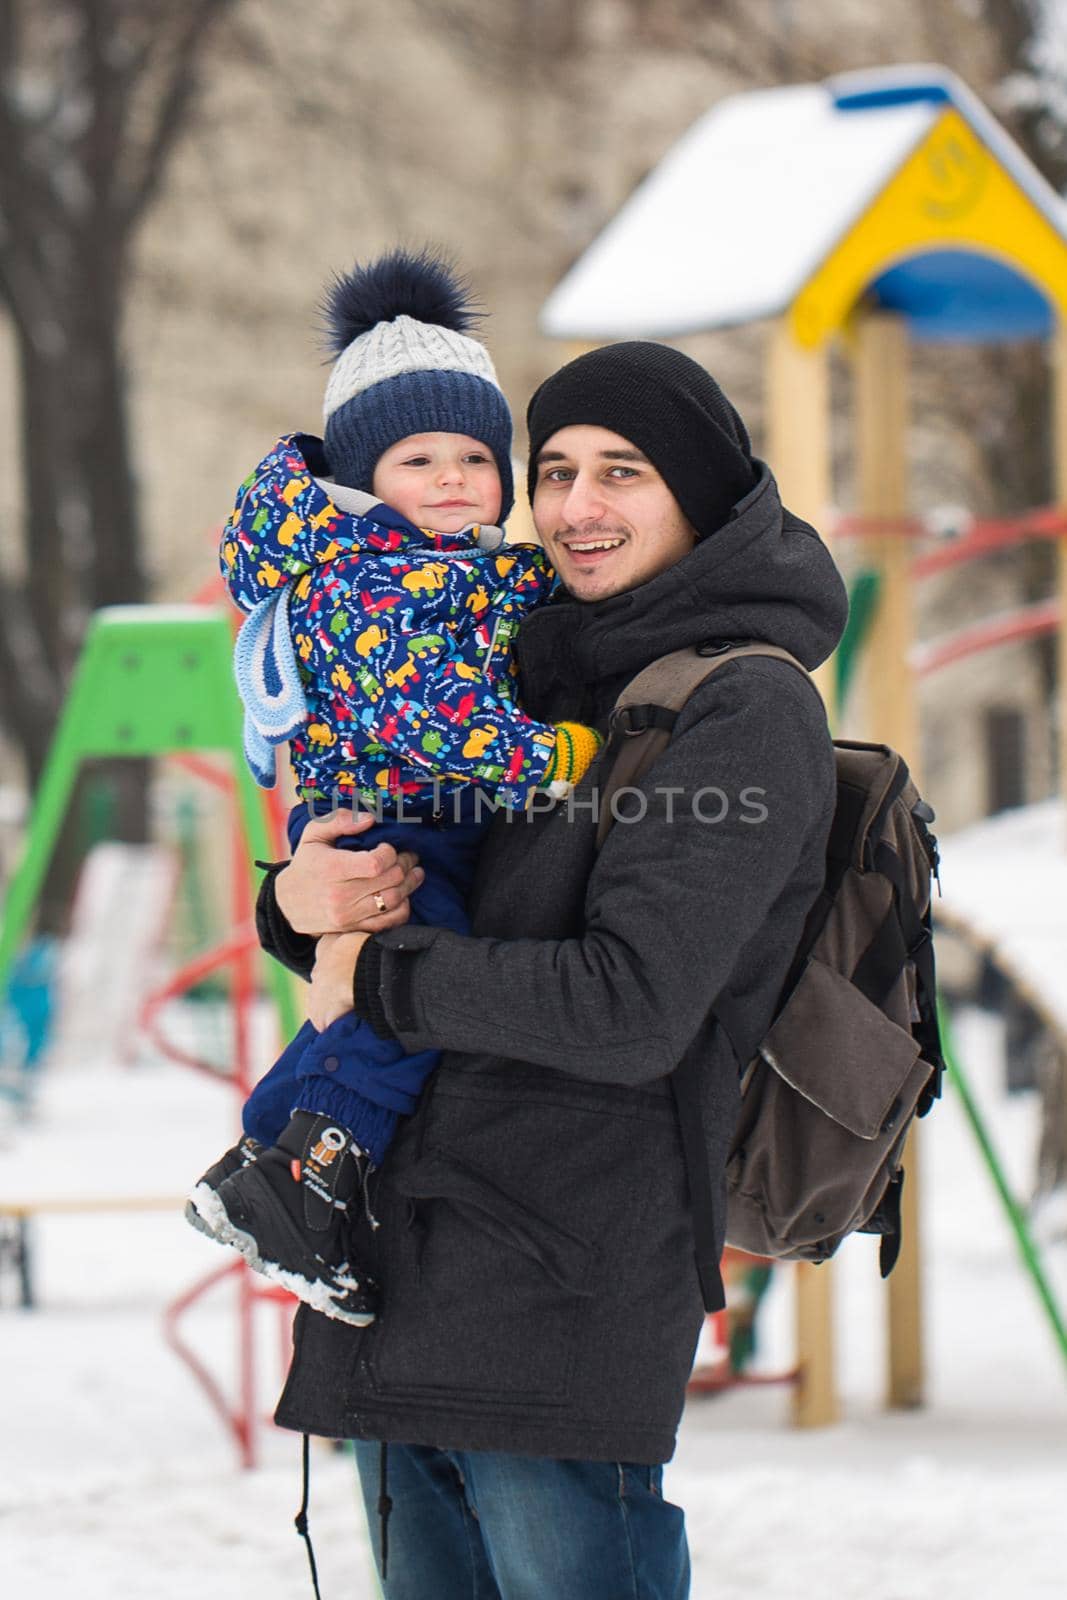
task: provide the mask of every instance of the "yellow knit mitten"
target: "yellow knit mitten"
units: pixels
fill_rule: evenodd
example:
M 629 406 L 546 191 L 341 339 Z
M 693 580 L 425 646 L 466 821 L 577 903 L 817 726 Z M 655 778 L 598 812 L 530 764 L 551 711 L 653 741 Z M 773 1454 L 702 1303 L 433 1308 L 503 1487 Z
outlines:
M 595 729 L 579 723 L 564 721 L 555 725 L 556 742 L 542 781 L 542 786 L 559 796 L 570 792 L 583 777 L 599 751 L 603 741 Z

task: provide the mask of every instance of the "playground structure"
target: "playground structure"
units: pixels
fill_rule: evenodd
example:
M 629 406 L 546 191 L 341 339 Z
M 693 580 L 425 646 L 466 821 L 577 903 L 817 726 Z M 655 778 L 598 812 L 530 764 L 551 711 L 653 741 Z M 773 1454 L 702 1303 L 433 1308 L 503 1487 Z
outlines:
M 226 613 L 195 606 L 111 608 L 95 615 L 33 808 L 21 860 L 8 886 L 0 944 L 0 993 L 33 908 L 83 763 L 100 756 L 170 757 L 199 779 L 224 792 L 231 812 L 231 930 L 224 940 L 184 964 L 144 1000 L 136 1023 L 164 1055 L 216 1076 L 218 1071 L 166 1037 L 160 1017 L 166 1004 L 217 973 L 230 973 L 232 1086 L 242 1102 L 253 1083 L 252 1022 L 258 945 L 253 920 L 255 857 L 266 859 L 284 848 L 282 820 L 275 797 L 261 795 L 244 762 L 241 712 L 232 675 L 232 627 Z M 243 1465 L 254 1463 L 257 1421 L 253 1316 L 261 1301 L 278 1307 L 286 1337 L 290 1299 L 266 1286 L 236 1258 L 183 1293 L 167 1310 L 163 1324 L 168 1341 L 193 1372 L 236 1444 Z M 224 1282 L 236 1288 L 238 1397 L 232 1401 L 180 1332 L 181 1317 L 195 1302 Z M 138 1194 L 91 1196 L 72 1201 L 7 1202 L 0 1206 L 6 1248 L 19 1274 L 23 1304 L 33 1303 L 29 1226 L 35 1215 L 57 1210 L 181 1209 L 178 1197 Z M 286 1038 L 297 1030 L 297 1012 L 287 973 L 269 961 L 265 969 Z
M 715 108 L 667 158 L 552 295 L 543 313 L 547 332 L 575 343 L 617 336 L 668 335 L 772 317 L 767 356 L 768 449 L 788 503 L 819 525 L 830 502 L 828 343 L 844 340 L 855 375 L 858 512 L 831 531 L 861 548 L 869 605 L 820 684 L 832 710 L 856 680 L 867 734 L 899 748 L 917 768 L 917 680 L 970 652 L 1063 629 L 1062 594 L 919 648 L 914 645 L 915 585 L 935 572 L 1033 537 L 1056 539 L 1067 573 L 1067 519 L 1059 506 L 1005 523 L 976 523 L 962 538 L 918 550 L 926 529 L 907 514 L 905 455 L 907 337 L 986 339 L 1045 333 L 1057 350 L 1057 496 L 1067 502 L 1067 232 L 1059 202 L 979 104 L 955 79 L 925 69 L 916 75 L 898 71 L 740 97 Z M 227 617 L 196 606 L 112 611 L 97 616 L 36 803 L 21 865 L 9 886 L 0 945 L 0 988 L 25 929 L 80 761 L 99 755 L 165 755 L 230 797 L 233 807 L 232 931 L 224 942 L 183 966 L 145 1005 L 138 1022 L 163 1050 L 195 1068 L 205 1065 L 168 1041 L 161 1019 L 164 1004 L 213 973 L 230 973 L 236 1092 L 248 1090 L 255 942 L 251 927 L 251 857 L 277 854 L 278 823 L 244 768 Z M 237 1264 L 220 1269 L 175 1301 L 167 1315 L 167 1336 L 200 1379 L 248 1465 L 254 1459 L 256 1415 L 252 1323 L 259 1300 L 288 1307 Z M 832 1269 L 797 1268 L 797 1369 L 764 1378 L 793 1384 L 796 1421 L 814 1426 L 836 1416 L 831 1318 Z M 915 1146 L 909 1155 L 907 1247 L 890 1285 L 890 1404 L 915 1405 L 923 1393 Z M 240 1396 L 234 1405 L 180 1336 L 180 1317 L 198 1296 L 231 1279 L 237 1294 Z M 700 228 L 742 194 L 757 195 L 776 232 L 772 249 L 744 234 L 701 241 Z M 721 1318 L 714 1328 L 721 1358 L 693 1376 L 695 1390 L 733 1382 L 732 1336 Z M 287 1037 L 296 1024 L 289 978 L 271 965 L 270 982 Z M 708 197 L 701 213 L 693 207 L 694 191 Z
M 866 578 L 863 628 L 853 628 L 845 658 L 818 676 L 832 721 L 855 668 L 862 711 L 859 735 L 898 748 L 919 781 L 918 677 L 977 650 L 1057 631 L 1059 683 L 1067 682 L 1067 217 L 1061 200 L 976 97 L 950 72 L 933 66 L 853 73 L 819 84 L 754 92 L 724 100 L 700 120 L 667 155 L 557 286 L 542 309 L 541 328 L 575 353 L 611 339 L 678 336 L 766 320 L 766 450 L 789 506 L 824 530 L 831 502 L 829 350 L 838 339 L 851 366 L 857 513 L 839 532 L 857 539 Z M 1008 524 L 980 524 L 959 542 L 914 555 L 919 523 L 908 515 L 907 430 L 908 341 L 1001 341 L 1026 337 L 1050 342 L 1054 388 L 1055 506 Z M 915 645 L 915 586 L 920 577 L 1032 536 L 1055 538 L 1058 548 L 1058 594 L 1013 616 L 995 618 L 920 650 Z M 888 1287 L 888 1405 L 901 1408 L 920 1404 L 923 1388 L 918 1138 L 909 1141 L 904 1202 L 905 1247 Z M 797 1266 L 798 1370 L 793 1416 L 801 1426 L 831 1423 L 839 1413 L 834 1377 L 831 1268 Z M 1067 783 L 1067 695 L 1061 692 L 1060 776 Z M 744 227 L 720 228 L 723 216 L 746 218 Z

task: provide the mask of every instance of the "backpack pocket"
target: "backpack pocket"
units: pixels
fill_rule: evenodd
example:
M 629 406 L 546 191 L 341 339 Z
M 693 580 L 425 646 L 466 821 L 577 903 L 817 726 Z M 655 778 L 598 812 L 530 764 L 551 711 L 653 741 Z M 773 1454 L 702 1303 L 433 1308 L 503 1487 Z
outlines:
M 846 1234 L 862 1226 L 874 1211 L 894 1170 L 902 1137 L 931 1070 L 910 1032 L 893 1022 L 839 972 L 812 958 L 749 1067 L 742 1082 L 742 1108 L 728 1166 L 728 1241 L 743 1249 L 771 1257 L 819 1260 L 829 1257 Z

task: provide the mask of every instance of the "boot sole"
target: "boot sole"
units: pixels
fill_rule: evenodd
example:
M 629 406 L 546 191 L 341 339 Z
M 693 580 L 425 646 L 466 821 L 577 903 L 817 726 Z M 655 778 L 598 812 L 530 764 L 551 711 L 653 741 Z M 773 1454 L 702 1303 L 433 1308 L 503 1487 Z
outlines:
M 356 1327 L 365 1327 L 376 1321 L 376 1312 L 350 1313 L 340 1309 L 332 1297 L 335 1292 L 323 1281 L 309 1279 L 259 1255 L 256 1240 L 235 1227 L 230 1242 L 244 1257 L 251 1268 L 271 1282 L 278 1284 L 303 1303 L 332 1319 Z
M 357 1327 L 366 1327 L 376 1320 L 376 1311 L 351 1312 L 339 1307 L 333 1297 L 338 1292 L 323 1280 L 310 1278 L 262 1255 L 260 1246 L 254 1235 L 230 1217 L 223 1200 L 215 1191 L 207 1189 L 208 1220 L 217 1227 L 213 1237 L 237 1250 L 244 1258 L 251 1269 L 282 1287 L 303 1303 L 332 1319 Z M 198 1185 L 200 1191 L 206 1186 Z
M 187 1198 L 184 1213 L 186 1221 L 206 1237 L 225 1245 L 233 1244 L 232 1234 L 233 1228 L 225 1208 L 215 1189 L 201 1181 L 196 1185 Z

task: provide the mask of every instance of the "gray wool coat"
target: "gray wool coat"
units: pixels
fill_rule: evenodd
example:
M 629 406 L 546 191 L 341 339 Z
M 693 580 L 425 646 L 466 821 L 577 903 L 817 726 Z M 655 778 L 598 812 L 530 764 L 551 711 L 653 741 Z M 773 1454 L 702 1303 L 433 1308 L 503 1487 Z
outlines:
M 684 1167 L 669 1075 L 695 1038 L 705 1057 L 704 1096 L 722 1228 L 723 1169 L 738 1105 L 738 1065 L 708 1012 L 719 989 L 730 985 L 751 1038 L 765 1030 L 820 880 L 835 791 L 832 745 L 819 697 L 787 663 L 754 657 L 724 666 L 690 699 L 667 749 L 642 784 L 649 803 L 643 821 L 615 825 L 598 857 L 590 802 L 598 764 L 578 790 L 576 803 L 493 820 L 481 858 L 469 936 L 410 926 L 378 937 L 372 963 L 377 1014 L 411 1049 L 441 1048 L 443 1062 L 393 1146 L 375 1190 L 377 1269 L 384 1309 L 371 1327 L 358 1331 L 300 1308 L 291 1369 L 276 1417 L 281 1425 L 313 1433 L 443 1447 L 656 1464 L 671 1457 L 702 1314 Z M 785 647 L 810 668 L 828 656 L 843 630 L 847 601 L 832 559 L 812 529 L 783 509 L 767 469 L 728 524 L 673 567 L 634 591 L 586 606 L 563 596 L 526 619 L 517 644 L 524 707 L 543 720 L 574 718 L 604 726 L 620 687 L 661 653 L 709 640 L 765 640 Z M 309 947 L 283 927 L 274 907 L 265 941 L 281 959 L 307 970 Z

